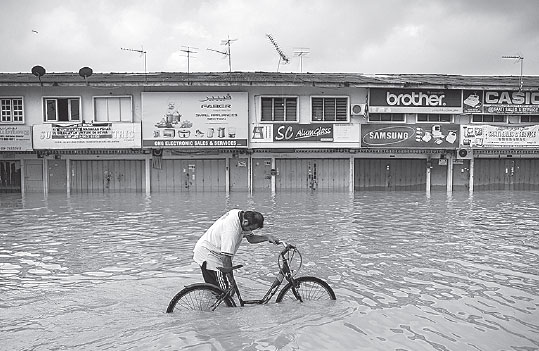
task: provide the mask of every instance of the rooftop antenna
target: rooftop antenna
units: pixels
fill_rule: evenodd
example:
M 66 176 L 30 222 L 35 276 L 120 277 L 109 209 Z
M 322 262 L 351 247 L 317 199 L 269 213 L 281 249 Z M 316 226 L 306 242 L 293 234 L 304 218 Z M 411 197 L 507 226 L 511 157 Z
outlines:
M 196 54 L 197 52 L 198 51 L 193 51 L 193 49 L 198 50 L 198 48 L 187 46 L 182 46 L 182 48 L 183 49 L 179 50 L 186 53 L 187 61 L 187 72 L 189 75 L 190 71 L 190 60 L 191 54 Z
M 236 39 L 230 39 L 228 35 L 227 38 L 227 39 L 221 41 L 221 45 L 225 45 L 227 46 L 227 50 L 225 51 L 221 51 L 208 48 L 207 50 L 212 51 L 228 56 L 229 68 L 229 72 L 231 72 L 231 48 L 230 50 L 231 44 L 232 42 L 238 40 Z
M 523 63 L 524 57 L 520 55 L 514 55 L 512 56 L 502 56 L 503 59 L 515 59 L 519 61 L 520 63 L 520 76 L 519 91 L 521 91 L 523 87 Z
M 144 50 L 143 47 L 142 45 L 140 50 L 136 49 L 125 48 L 121 48 L 121 50 L 135 52 L 140 53 L 141 57 L 143 54 L 144 58 L 144 73 L 145 85 L 147 82 L 147 67 L 146 63 L 147 63 L 146 59 L 147 51 Z
M 288 64 L 290 60 L 289 59 L 280 48 L 278 44 L 276 42 L 271 34 L 266 34 L 266 36 L 273 45 L 279 55 L 279 60 L 277 68 L 277 72 L 279 71 L 279 67 L 282 60 L 285 63 L 283 64 Z
M 298 48 L 294 49 L 294 55 L 299 57 L 300 59 L 300 73 L 302 73 L 303 60 L 303 56 L 310 54 L 310 49 L 308 48 Z

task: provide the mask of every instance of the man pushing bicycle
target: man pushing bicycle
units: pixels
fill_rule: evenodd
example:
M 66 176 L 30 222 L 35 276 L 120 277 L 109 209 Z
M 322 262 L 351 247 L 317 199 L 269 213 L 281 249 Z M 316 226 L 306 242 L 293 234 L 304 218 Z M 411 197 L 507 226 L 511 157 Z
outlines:
M 252 231 L 263 227 L 264 223 L 264 218 L 261 213 L 254 211 L 243 211 L 238 209 L 234 209 L 227 212 L 216 221 L 212 225 L 202 236 L 195 245 L 193 258 L 196 263 L 200 265 L 203 277 L 205 282 L 211 284 L 218 286 L 225 290 L 229 285 L 222 272 L 218 270 L 219 267 L 232 268 L 232 259 L 239 247 L 244 236 L 249 243 L 253 244 L 267 241 L 276 245 L 280 241 L 271 235 L 255 235 Z M 229 276 L 231 283 L 235 284 L 232 271 Z

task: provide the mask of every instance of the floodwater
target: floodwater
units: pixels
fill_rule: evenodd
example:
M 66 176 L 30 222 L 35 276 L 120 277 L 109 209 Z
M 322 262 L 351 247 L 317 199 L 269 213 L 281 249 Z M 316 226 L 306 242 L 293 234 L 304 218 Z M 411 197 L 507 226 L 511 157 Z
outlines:
M 162 194 L 128 194 L 22 195 L 0 194 L 0 349 L 13 350 L 75 349 L 80 350 L 431 350 L 539 350 L 539 192 L 477 192 L 471 198 L 467 193 L 375 192 L 348 194 L 314 192 L 286 194 Z M 336 292 L 337 301 L 320 304 L 291 302 L 226 309 L 217 313 L 195 312 L 185 315 L 164 313 L 170 299 L 185 285 L 201 281 L 200 269 L 191 261 L 191 250 L 201 233 L 226 210 L 232 208 L 257 209 L 266 215 L 266 226 L 259 233 L 270 233 L 297 246 L 303 254 L 303 267 L 299 275 L 312 275 L 327 280 Z M 279 247 L 266 243 L 252 245 L 244 242 L 233 262 L 246 264 L 236 275 L 245 299 L 262 298 L 276 272 Z

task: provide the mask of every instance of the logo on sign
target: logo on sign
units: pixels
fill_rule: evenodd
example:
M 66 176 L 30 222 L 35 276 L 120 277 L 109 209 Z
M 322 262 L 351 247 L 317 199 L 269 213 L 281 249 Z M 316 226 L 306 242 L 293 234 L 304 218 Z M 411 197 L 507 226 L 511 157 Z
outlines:
M 386 127 L 375 130 L 369 132 L 363 136 L 363 143 L 366 145 L 376 146 L 391 145 L 400 143 L 411 139 L 415 140 L 416 134 L 414 127 L 405 127 L 395 126 L 393 127 Z

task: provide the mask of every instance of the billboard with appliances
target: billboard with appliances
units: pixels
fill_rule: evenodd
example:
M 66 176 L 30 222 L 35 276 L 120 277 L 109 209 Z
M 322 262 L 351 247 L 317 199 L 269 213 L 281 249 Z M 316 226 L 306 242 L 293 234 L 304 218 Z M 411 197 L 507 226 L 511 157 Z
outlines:
M 179 92 L 143 92 L 142 97 L 142 119 L 143 147 L 162 148 L 217 148 L 246 147 L 248 136 L 248 94 L 243 92 L 195 92 L 191 93 Z

